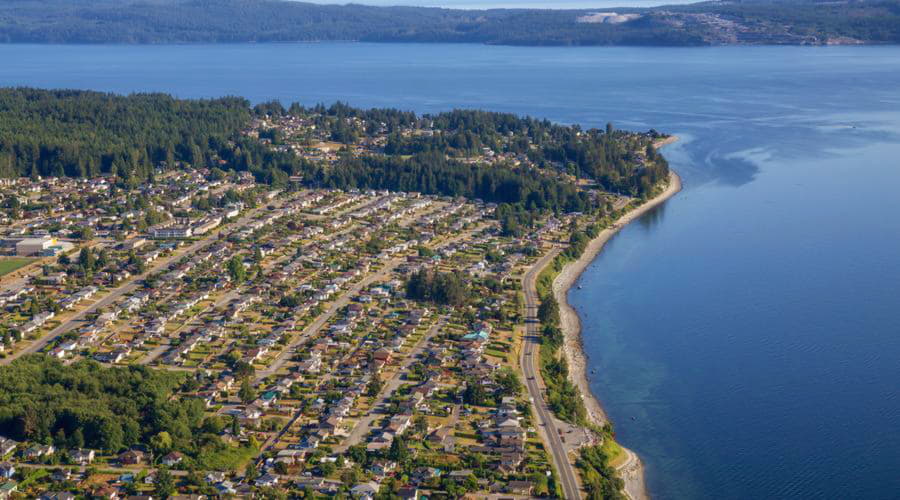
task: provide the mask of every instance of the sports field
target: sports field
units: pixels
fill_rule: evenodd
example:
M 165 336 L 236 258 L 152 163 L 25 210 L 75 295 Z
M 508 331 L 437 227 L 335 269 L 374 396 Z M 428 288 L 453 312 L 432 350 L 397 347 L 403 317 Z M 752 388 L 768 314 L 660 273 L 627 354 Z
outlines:
M 3 276 L 11 272 L 16 270 L 29 264 L 34 259 L 22 258 L 0 258 L 0 276 Z

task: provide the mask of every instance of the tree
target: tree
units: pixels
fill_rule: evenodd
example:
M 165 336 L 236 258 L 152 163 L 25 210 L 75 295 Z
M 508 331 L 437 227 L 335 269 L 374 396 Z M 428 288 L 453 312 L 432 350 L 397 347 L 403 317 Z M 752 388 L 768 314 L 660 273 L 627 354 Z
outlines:
M 500 397 L 513 396 L 517 396 L 521 391 L 521 384 L 516 372 L 510 368 L 508 367 L 501 369 L 496 378 L 496 382 L 498 386 L 497 392 Z
M 466 387 L 463 394 L 463 401 L 467 404 L 478 406 L 484 406 L 487 402 L 487 393 L 481 383 L 474 379 L 469 379 L 466 383 Z
M 154 453 L 158 456 L 163 455 L 171 451 L 173 443 L 171 435 L 166 431 L 161 431 L 150 438 L 149 444 Z
M 256 399 L 256 391 L 253 386 L 251 382 L 249 377 L 243 380 L 238 394 L 240 399 L 244 404 L 248 404 Z
M 85 441 L 82 429 L 78 426 L 72 433 L 69 437 L 69 445 L 71 448 L 82 449 L 85 445 Z
M 365 444 L 359 444 L 351 446 L 347 449 L 347 455 L 357 464 L 364 467 L 368 464 L 368 455 Z
M 220 434 L 225 428 L 225 423 L 222 418 L 216 415 L 204 418 L 202 427 L 204 432 L 207 432 L 213 434 Z
M 323 462 L 319 464 L 319 468 L 323 476 L 327 477 L 331 475 L 336 471 L 336 465 L 332 462 Z
M 428 422 L 427 418 L 423 415 L 417 415 L 414 419 L 414 429 L 415 433 L 423 435 L 427 433 L 428 427 Z
M 154 483 L 154 490 L 156 495 L 164 499 L 173 495 L 176 491 L 176 486 L 174 478 L 167 468 L 162 468 L 158 469 Z
M 558 304 L 555 298 L 552 294 L 548 294 L 541 298 L 541 303 L 538 309 L 538 313 L 537 315 L 539 320 L 542 324 L 554 326 L 559 325 L 559 321 L 560 321 Z
M 102 447 L 106 450 L 112 452 L 117 452 L 124 447 L 124 434 L 121 425 L 117 424 L 112 418 L 107 418 L 100 424 L 100 431 Z
M 369 397 L 376 397 L 380 392 L 384 385 L 384 383 L 378 376 L 374 376 L 367 386 L 366 395 Z
M 254 481 L 259 476 L 259 472 L 253 462 L 248 463 L 245 469 L 245 481 L 250 482 Z
M 85 247 L 80 250 L 79 256 L 79 264 L 85 271 L 90 273 L 94 271 L 95 261 L 93 253 L 89 247 Z
M 247 272 L 242 260 L 238 255 L 233 255 L 227 264 L 227 269 L 232 281 L 236 284 L 241 284 L 246 280 Z
M 242 379 L 252 377 L 255 373 L 255 369 L 253 365 L 249 363 L 242 360 L 234 362 L 232 369 L 235 377 Z M 232 353 L 236 353 L 240 357 L 240 353 L 237 351 L 232 351 Z
M 341 480 L 344 484 L 349 485 L 354 485 L 358 483 L 363 474 L 360 467 L 358 465 L 354 465 L 348 469 L 344 470 L 341 475 Z
M 80 239 L 86 241 L 91 241 L 94 237 L 94 232 L 92 228 L 87 226 L 80 229 L 79 233 Z
M 402 435 L 396 437 L 392 442 L 387 455 L 388 458 L 402 464 L 409 458 L 410 454 L 408 443 L 406 438 Z
M 64 428 L 60 427 L 54 436 L 54 445 L 59 448 L 65 447 L 68 441 L 65 432 Z

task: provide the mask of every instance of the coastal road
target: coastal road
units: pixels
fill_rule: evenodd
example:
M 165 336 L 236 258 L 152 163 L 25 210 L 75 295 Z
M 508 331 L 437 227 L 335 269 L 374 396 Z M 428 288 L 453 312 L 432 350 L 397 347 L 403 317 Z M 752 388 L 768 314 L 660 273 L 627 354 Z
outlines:
M 526 329 L 520 361 L 525 377 L 525 384 L 532 402 L 538 422 L 538 428 L 550 450 L 553 461 L 559 477 L 564 497 L 571 500 L 581 498 L 581 492 L 573 465 L 569 462 L 565 447 L 560 437 L 557 425 L 544 397 L 540 372 L 538 351 L 540 347 L 540 325 L 537 317 L 538 297 L 536 286 L 537 277 L 543 269 L 560 251 L 559 247 L 554 247 L 527 271 L 523 278 L 523 288 L 525 293 L 526 317 Z

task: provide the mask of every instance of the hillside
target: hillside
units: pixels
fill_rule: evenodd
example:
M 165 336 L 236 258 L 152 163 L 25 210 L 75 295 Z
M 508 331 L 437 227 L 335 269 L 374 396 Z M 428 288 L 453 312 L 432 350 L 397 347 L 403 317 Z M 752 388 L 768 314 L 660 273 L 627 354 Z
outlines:
M 829 2 L 809 0 L 782 1 L 748 0 L 725 3 L 715 2 L 645 9 L 556 10 L 517 9 L 471 10 L 407 7 L 376 7 L 357 5 L 323 5 L 275 0 L 8 0 L 0 4 L 0 43 L 206 43 L 323 41 L 420 42 L 479 43 L 517 45 L 669 45 L 885 43 L 900 43 L 900 0 L 866 0 Z

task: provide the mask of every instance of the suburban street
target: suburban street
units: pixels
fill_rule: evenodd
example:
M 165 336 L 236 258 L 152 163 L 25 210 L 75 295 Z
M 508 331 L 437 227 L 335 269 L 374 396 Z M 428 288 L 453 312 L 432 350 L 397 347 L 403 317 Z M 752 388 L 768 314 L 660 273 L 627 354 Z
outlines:
M 209 232 L 210 234 L 186 247 L 175 252 L 171 256 L 163 258 L 143 274 L 132 277 L 121 285 L 113 289 L 103 298 L 89 306 L 77 312 L 67 320 L 51 330 L 40 338 L 34 341 L 25 348 L 10 355 L 0 360 L 0 365 L 6 365 L 24 355 L 36 353 L 54 340 L 79 326 L 84 318 L 92 313 L 113 303 L 121 297 L 138 289 L 142 286 L 141 281 L 148 276 L 161 271 L 173 262 L 185 255 L 192 255 L 217 238 L 221 229 Z M 236 224 L 228 227 L 239 227 L 248 223 L 263 207 L 252 210 L 236 222 Z M 284 202 L 280 202 L 276 204 L 280 206 Z
M 410 366 L 424 350 L 429 341 L 437 334 L 446 323 L 447 317 L 442 317 L 435 324 L 431 326 L 423 337 L 417 341 L 413 347 L 405 356 L 404 360 L 394 374 L 385 384 L 378 395 L 371 403 L 369 414 L 362 418 L 356 423 L 348 437 L 339 445 L 334 448 L 336 452 L 343 452 L 348 448 L 363 441 L 372 429 L 372 424 L 385 416 L 379 410 L 402 384 L 407 370 Z
M 559 435 L 558 428 L 544 398 L 540 372 L 538 351 L 540 347 L 539 323 L 537 318 L 538 298 L 536 287 L 536 280 L 541 271 L 559 252 L 559 248 L 554 247 L 528 270 L 523 278 L 527 314 L 526 319 L 526 329 L 521 358 L 521 363 L 525 378 L 525 383 L 537 417 L 539 433 L 543 435 L 544 441 L 549 447 L 562 488 L 564 497 L 568 499 L 576 499 L 581 498 L 580 488 L 573 465 L 569 462 L 565 447 Z

